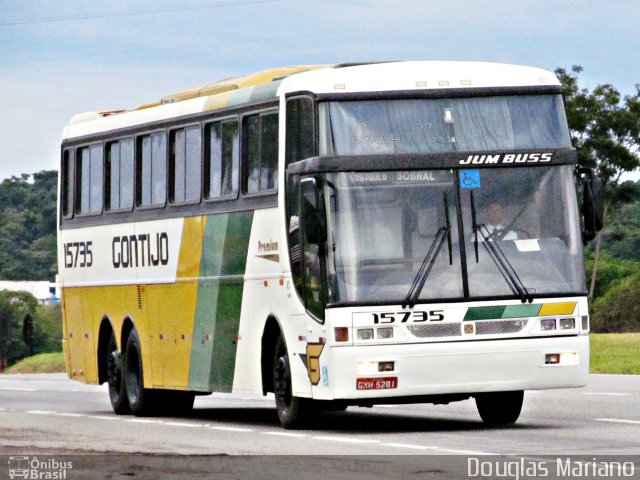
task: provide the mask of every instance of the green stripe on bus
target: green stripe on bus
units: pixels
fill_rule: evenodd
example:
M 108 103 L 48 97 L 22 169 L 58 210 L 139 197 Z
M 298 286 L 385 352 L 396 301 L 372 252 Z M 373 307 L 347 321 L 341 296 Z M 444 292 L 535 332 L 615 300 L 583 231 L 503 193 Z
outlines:
M 189 388 L 195 390 L 231 391 L 234 373 L 236 349 L 236 338 L 238 334 L 248 245 L 253 217 L 253 212 L 241 212 L 237 213 L 214 215 L 207 217 L 203 240 L 202 256 L 190 368 Z
M 484 306 L 482 307 L 470 307 L 467 311 L 463 320 L 463 321 L 476 320 L 481 320 L 501 318 L 506 306 Z
M 537 316 L 540 310 L 541 306 L 540 304 L 525 304 L 521 305 L 510 305 L 506 307 L 504 312 L 501 318 L 519 318 Z
M 203 237 L 200 268 L 200 276 L 194 325 L 192 349 L 190 366 L 189 387 L 194 390 L 209 390 L 209 380 L 212 360 L 213 344 L 217 313 L 217 304 L 219 279 L 221 272 L 222 258 L 228 218 L 228 214 L 208 216 Z

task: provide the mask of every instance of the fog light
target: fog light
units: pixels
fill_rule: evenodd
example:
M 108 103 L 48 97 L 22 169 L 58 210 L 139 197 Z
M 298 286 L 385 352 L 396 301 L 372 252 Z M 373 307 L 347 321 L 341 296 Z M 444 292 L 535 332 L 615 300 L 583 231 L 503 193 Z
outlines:
M 393 338 L 393 327 L 385 327 L 381 328 L 377 328 L 377 338 L 380 339 L 389 339 Z
M 358 329 L 357 332 L 357 339 L 360 340 L 370 340 L 374 338 L 373 328 L 367 328 L 365 329 Z
M 579 361 L 579 357 L 578 353 L 572 352 L 568 352 L 564 353 L 560 353 L 560 364 L 563 365 L 578 365 Z
M 556 354 L 546 354 L 545 357 L 545 364 L 549 365 L 554 364 L 558 364 L 560 361 L 560 354 L 554 353 Z
M 559 320 L 561 330 L 575 329 L 575 318 L 564 318 Z
M 338 342 L 347 342 L 349 339 L 349 329 L 346 327 L 335 327 L 334 330 L 335 341 Z
M 357 362 L 357 375 L 370 375 L 378 373 L 378 362 L 368 361 Z
M 555 330 L 556 328 L 556 320 L 554 319 L 544 319 L 540 321 L 541 330 L 544 331 L 548 331 Z

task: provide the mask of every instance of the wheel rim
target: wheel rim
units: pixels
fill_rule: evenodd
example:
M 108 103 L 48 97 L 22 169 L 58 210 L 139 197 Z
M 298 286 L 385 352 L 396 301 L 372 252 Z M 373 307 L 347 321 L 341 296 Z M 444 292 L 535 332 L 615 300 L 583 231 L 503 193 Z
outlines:
M 140 393 L 140 379 L 139 356 L 136 348 L 132 347 L 127 349 L 126 373 L 127 381 L 127 389 L 130 399 L 130 403 L 136 403 Z
M 107 379 L 111 392 L 116 394 L 120 392 L 122 384 L 122 372 L 120 356 L 112 336 L 112 338 L 109 344 L 107 362 Z
M 275 365 L 274 386 L 276 400 L 278 405 L 280 405 L 286 408 L 291 404 L 291 389 L 290 374 L 288 364 L 288 360 L 286 355 L 280 357 Z

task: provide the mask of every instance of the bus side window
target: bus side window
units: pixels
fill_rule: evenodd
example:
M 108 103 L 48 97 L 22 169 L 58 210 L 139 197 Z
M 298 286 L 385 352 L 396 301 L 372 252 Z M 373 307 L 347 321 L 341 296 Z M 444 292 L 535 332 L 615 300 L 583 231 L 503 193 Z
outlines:
M 166 199 L 166 179 L 167 175 L 166 154 L 166 138 L 164 132 L 157 132 L 152 134 L 142 136 L 138 138 L 138 144 L 136 164 L 137 192 L 137 206 L 164 206 Z
M 278 158 L 278 112 L 267 112 L 248 116 L 244 120 L 243 134 L 244 154 L 244 166 L 243 193 L 252 194 L 276 190 L 277 186 Z
M 310 97 L 296 97 L 287 99 L 286 114 L 286 133 L 285 156 L 286 165 L 311 157 L 315 155 L 314 113 L 314 100 Z M 287 181 L 286 190 L 286 198 L 287 218 L 289 221 L 298 209 L 299 197 L 293 183 L 294 176 L 290 176 Z
M 71 159 L 73 150 L 67 149 L 63 151 L 62 168 L 62 191 L 61 206 L 62 210 L 61 213 L 63 217 L 68 218 L 73 215 L 73 178 L 72 163 Z
M 197 203 L 200 199 L 201 171 L 201 134 L 199 125 L 187 128 L 176 130 L 171 133 L 170 144 L 170 152 L 171 152 L 169 177 L 170 181 L 170 199 L 172 203 Z
M 90 146 L 79 148 L 76 153 L 76 210 L 78 214 L 85 215 L 93 215 L 102 213 L 103 201 L 103 148 L 101 144 L 96 144 Z
M 207 127 L 207 143 L 205 158 L 205 198 L 209 199 L 228 198 L 236 198 L 238 189 L 239 167 L 239 140 L 238 121 L 235 119 L 212 124 Z
M 127 138 L 121 140 L 109 143 L 106 149 L 105 172 L 106 176 L 105 189 L 105 203 L 106 209 L 110 211 L 125 210 L 130 210 L 133 206 L 134 151 L 133 146 L 133 139 Z
M 286 165 L 311 157 L 315 155 L 314 113 L 313 106 L 313 99 L 309 97 L 299 97 L 287 99 L 286 116 L 286 144 L 285 149 Z

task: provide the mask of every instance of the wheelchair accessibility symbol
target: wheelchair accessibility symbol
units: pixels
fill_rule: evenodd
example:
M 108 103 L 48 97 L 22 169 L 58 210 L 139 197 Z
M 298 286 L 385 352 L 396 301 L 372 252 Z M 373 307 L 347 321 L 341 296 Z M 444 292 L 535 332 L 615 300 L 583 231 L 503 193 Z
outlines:
M 480 170 L 476 169 L 464 169 L 459 171 L 460 185 L 460 189 L 475 189 L 480 188 L 481 184 L 480 179 Z

